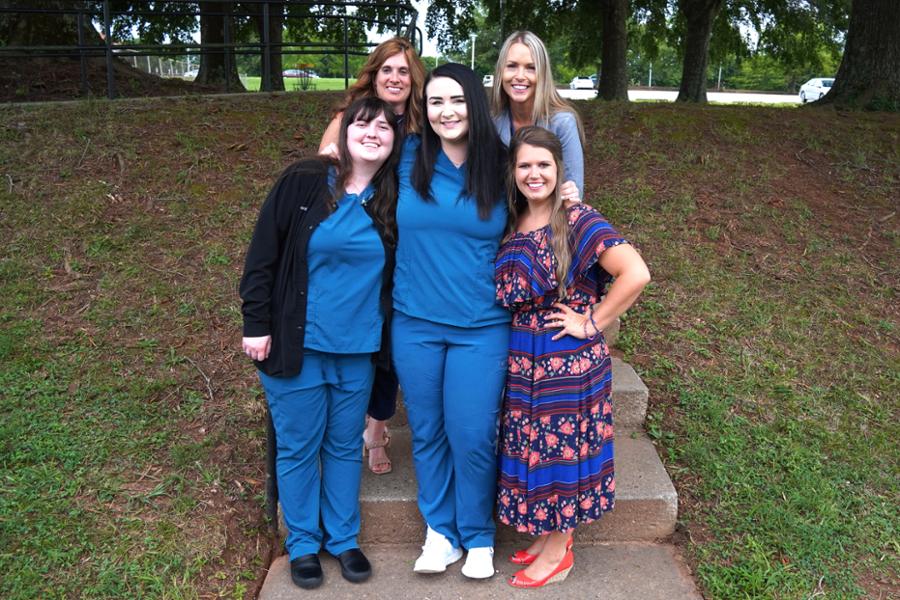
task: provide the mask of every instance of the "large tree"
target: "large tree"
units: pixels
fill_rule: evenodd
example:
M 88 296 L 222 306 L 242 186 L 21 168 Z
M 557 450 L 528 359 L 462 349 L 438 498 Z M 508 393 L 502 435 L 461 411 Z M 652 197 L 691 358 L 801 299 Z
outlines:
M 627 36 L 627 24 L 629 8 L 629 0 L 600 0 L 599 10 L 601 18 L 601 27 L 603 32 L 601 67 L 598 89 L 598 97 L 604 100 L 621 100 L 628 101 Z
M 261 77 L 260 90 L 285 91 L 283 75 L 283 57 L 281 45 L 284 39 L 285 5 L 274 2 L 268 5 L 268 19 L 265 18 L 263 5 L 254 3 L 245 3 L 245 8 L 252 16 L 255 31 L 260 43 L 267 39 L 269 46 L 269 78 L 267 83 L 265 76 L 266 47 L 262 47 L 262 54 L 260 58 L 260 71 Z
M 832 90 L 815 104 L 832 104 L 842 108 L 900 111 L 900 0 L 853 0 L 845 50 Z
M 684 40 L 682 78 L 676 102 L 706 102 L 707 70 L 709 57 L 710 39 L 715 19 L 723 4 L 723 0 L 678 0 L 678 5 L 686 24 Z
M 234 41 L 232 12 L 233 6 L 232 2 L 226 1 L 199 1 L 201 43 L 205 44 L 222 45 L 217 48 L 206 49 L 201 56 L 199 72 L 195 81 L 202 84 L 223 85 L 233 91 L 244 91 L 245 89 L 238 74 L 236 56 L 233 49 L 225 46 L 226 42 L 230 43 Z

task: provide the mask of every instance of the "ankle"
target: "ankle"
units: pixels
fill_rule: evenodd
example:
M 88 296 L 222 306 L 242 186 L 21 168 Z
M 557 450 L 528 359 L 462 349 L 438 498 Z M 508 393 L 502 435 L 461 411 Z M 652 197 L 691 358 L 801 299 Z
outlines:
M 541 552 L 541 554 L 556 562 L 563 559 L 571 547 L 571 536 L 564 534 L 554 532 L 548 536 Z

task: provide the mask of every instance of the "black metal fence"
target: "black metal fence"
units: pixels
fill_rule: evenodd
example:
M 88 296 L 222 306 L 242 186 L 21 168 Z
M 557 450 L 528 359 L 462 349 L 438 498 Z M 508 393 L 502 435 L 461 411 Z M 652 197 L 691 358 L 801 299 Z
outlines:
M 350 24 L 357 23 L 368 29 L 378 28 L 409 39 L 421 54 L 423 35 L 416 25 L 417 11 L 407 2 L 375 2 L 357 1 L 315 2 L 304 0 L 220 0 L 216 2 L 203 2 L 195 0 L 133 0 L 129 2 L 110 0 L 56 0 L 43 6 L 26 7 L 0 3 L 0 18 L 57 17 L 74 20 L 78 43 L 14 45 L 0 39 L 0 57 L 10 58 L 63 57 L 80 59 L 81 93 L 87 93 L 87 63 L 88 59 L 105 58 L 107 97 L 117 97 L 114 63 L 117 58 L 129 59 L 135 67 L 137 57 L 193 58 L 213 54 L 223 55 L 225 68 L 224 86 L 229 92 L 231 63 L 238 55 L 255 55 L 261 59 L 261 91 L 272 91 L 272 58 L 276 55 L 342 55 L 345 87 L 349 85 L 349 56 L 366 56 L 376 43 L 350 40 Z M 115 41 L 113 33 L 113 24 L 126 20 L 133 23 L 142 19 L 194 19 L 200 31 L 203 18 L 223 19 L 222 41 L 191 43 L 179 42 L 150 44 L 125 40 Z M 342 39 L 335 41 L 292 40 L 285 42 L 270 39 L 270 25 L 277 19 L 286 28 L 291 21 L 313 20 L 338 24 L 330 29 L 342 32 Z M 235 40 L 233 25 L 243 19 L 261 19 L 259 40 L 243 41 Z M 85 32 L 99 29 L 100 42 L 85 39 Z M 313 14 L 294 15 L 291 9 L 303 8 Z M 159 61 L 159 75 L 164 75 L 165 70 Z M 220 6 L 220 10 L 208 10 L 208 6 Z M 170 75 L 179 70 L 170 68 Z

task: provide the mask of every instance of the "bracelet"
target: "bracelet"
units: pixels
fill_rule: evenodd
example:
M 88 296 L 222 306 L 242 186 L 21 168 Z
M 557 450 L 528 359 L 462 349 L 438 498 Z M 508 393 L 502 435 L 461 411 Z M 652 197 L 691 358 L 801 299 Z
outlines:
M 594 328 L 596 332 L 594 337 L 598 337 L 601 333 L 600 329 L 597 325 L 594 319 L 593 311 L 589 309 L 590 322 L 591 324 Z
M 593 340 L 599 335 L 599 331 L 597 329 L 595 325 L 594 326 L 596 333 L 592 336 L 587 333 L 587 326 L 590 319 L 586 319 L 583 323 L 583 332 L 585 336 L 585 339 L 589 340 Z M 593 326 L 593 321 L 591 317 L 590 321 Z

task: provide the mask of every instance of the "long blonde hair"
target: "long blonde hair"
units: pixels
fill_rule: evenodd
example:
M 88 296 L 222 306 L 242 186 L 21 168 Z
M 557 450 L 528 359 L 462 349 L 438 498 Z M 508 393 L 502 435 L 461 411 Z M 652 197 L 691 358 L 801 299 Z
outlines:
M 518 42 L 529 48 L 535 66 L 536 80 L 534 102 L 531 118 L 531 124 L 544 123 L 548 125 L 552 116 L 559 112 L 571 112 L 575 118 L 582 146 L 585 146 L 584 132 L 580 117 L 574 106 L 560 96 L 554 84 L 549 55 L 543 42 L 538 36 L 527 30 L 515 31 L 508 37 L 501 48 L 496 66 L 491 94 L 491 104 L 492 112 L 496 117 L 509 108 L 509 97 L 503 88 L 502 77 L 511 47 Z
M 422 112 L 424 85 L 426 70 L 413 45 L 406 38 L 394 37 L 379 44 L 369 55 L 368 59 L 358 73 L 356 82 L 348 88 L 346 96 L 336 110 L 336 114 L 342 112 L 352 103 L 359 98 L 369 96 L 377 96 L 375 81 L 377 73 L 384 63 L 390 58 L 398 54 L 403 54 L 408 64 L 411 82 L 411 92 L 407 101 L 405 117 L 405 133 L 419 133 L 424 117 Z
M 549 130 L 536 126 L 525 126 L 516 131 L 510 142 L 507 175 L 507 192 L 509 213 L 510 217 L 507 228 L 507 238 L 515 233 L 519 216 L 527 206 L 527 201 L 517 186 L 515 176 L 519 148 L 525 145 L 546 149 L 552 154 L 557 172 L 557 184 L 552 192 L 550 222 L 550 245 L 556 263 L 555 272 L 558 283 L 558 295 L 561 300 L 567 297 L 566 289 L 569 269 L 572 262 L 572 250 L 569 238 L 569 229 L 568 216 L 565 203 L 559 191 L 560 184 L 565 174 L 562 156 L 562 146 L 558 137 Z

